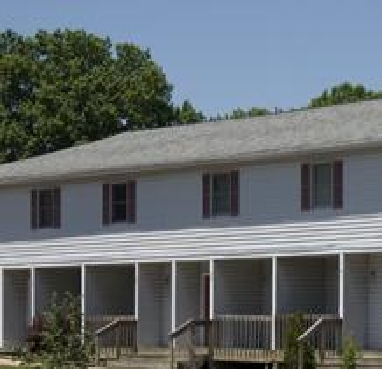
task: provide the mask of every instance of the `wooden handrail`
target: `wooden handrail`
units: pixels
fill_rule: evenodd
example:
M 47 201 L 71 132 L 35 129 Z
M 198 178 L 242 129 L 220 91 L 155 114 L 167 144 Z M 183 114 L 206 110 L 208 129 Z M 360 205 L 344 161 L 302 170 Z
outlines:
M 133 316 L 126 316 L 121 315 L 117 316 L 99 316 L 88 319 L 88 323 L 97 323 L 97 319 L 106 324 L 93 331 L 93 333 L 95 340 L 97 362 L 99 362 L 101 357 L 101 349 L 105 353 L 103 354 L 109 356 L 110 354 L 118 359 L 120 357 L 122 350 L 131 350 L 136 351 L 137 347 L 136 334 L 137 336 L 137 319 Z
M 323 323 L 324 319 L 325 318 L 321 317 L 309 327 L 306 331 L 297 338 L 298 341 L 300 342 L 304 340 L 306 338 L 312 333 Z
M 244 315 L 226 314 L 219 314 L 221 315 L 216 315 L 215 318 L 217 320 L 244 320 L 255 321 L 259 320 L 263 322 L 271 322 L 272 320 L 272 316 L 270 315 Z
M 111 322 L 104 326 L 98 329 L 94 332 L 95 336 L 98 336 L 112 328 L 117 325 L 121 322 L 121 320 L 120 318 L 116 318 Z
M 174 366 L 174 340 L 188 331 L 190 335 L 190 341 L 188 345 L 189 362 L 189 366 L 193 369 L 197 369 L 196 345 L 196 327 L 204 326 L 209 337 L 210 333 L 210 320 L 196 319 L 190 318 L 179 326 L 173 331 L 168 334 L 169 338 L 171 341 L 171 368 L 175 367 Z M 209 360 L 212 360 L 212 352 L 210 346 L 209 355 Z
M 193 318 L 189 319 L 176 328 L 174 328 L 176 329 L 168 334 L 168 335 L 170 339 L 173 339 L 178 337 L 191 326 L 194 325 L 194 326 L 198 326 L 206 324 L 208 321 L 209 320 L 195 319 L 191 319 Z

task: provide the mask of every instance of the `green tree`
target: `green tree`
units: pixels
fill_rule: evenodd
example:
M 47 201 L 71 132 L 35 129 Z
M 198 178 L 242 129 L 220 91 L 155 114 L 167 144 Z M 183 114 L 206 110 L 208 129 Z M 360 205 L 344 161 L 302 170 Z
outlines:
M 264 108 L 253 107 L 247 110 L 241 108 L 237 108 L 232 111 L 228 116 L 229 119 L 242 119 L 249 118 L 266 115 L 270 113 L 269 112 L 268 110 Z
M 323 91 L 321 95 L 310 100 L 309 107 L 313 108 L 318 107 L 328 106 L 359 101 L 369 99 L 382 98 L 382 92 L 367 90 L 363 85 L 359 84 L 354 84 L 347 82 L 343 83 L 338 85 L 333 86 L 330 90 L 327 89 Z
M 108 38 L 99 37 L 81 30 L 57 30 L 53 32 L 39 31 L 34 36 L 24 37 L 9 30 L 0 34 L 0 162 L 11 161 L 68 147 L 80 143 L 100 139 L 125 130 L 165 126 L 173 120 L 174 113 L 171 101 L 172 86 L 168 82 L 163 71 L 153 60 L 149 51 L 130 43 L 124 43 L 113 46 Z
M 251 118 L 266 115 L 271 113 L 268 109 L 264 108 L 254 107 L 252 107 L 247 110 L 242 108 L 237 108 L 232 110 L 231 112 L 223 114 L 224 115 L 219 114 L 216 116 L 209 119 L 211 121 L 227 120 L 232 119 L 230 120 Z
M 174 118 L 175 122 L 183 124 L 201 122 L 205 120 L 205 117 L 201 111 L 197 111 L 195 107 L 187 100 L 185 100 L 181 106 L 174 109 Z

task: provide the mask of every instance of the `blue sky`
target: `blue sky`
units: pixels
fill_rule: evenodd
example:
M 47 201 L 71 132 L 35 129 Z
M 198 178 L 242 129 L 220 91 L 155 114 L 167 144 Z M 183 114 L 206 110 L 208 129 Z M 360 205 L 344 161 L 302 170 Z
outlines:
M 101 35 L 109 35 L 113 42 L 130 41 L 151 49 L 153 57 L 164 69 L 169 80 L 174 86 L 174 102 L 188 98 L 208 115 L 229 111 L 236 107 L 264 106 L 270 108 L 276 107 L 288 108 L 306 105 L 310 98 L 320 93 L 324 88 L 346 80 L 362 83 L 370 88 L 382 90 L 382 0 L 319 0 L 262 0 L 194 0 L 190 1 L 176 0 L 124 0 L 83 0 L 79 1 L 69 0 L 0 0 L 0 29 L 11 28 L 23 34 L 32 34 L 39 28 L 51 30 L 59 27 L 80 28 Z

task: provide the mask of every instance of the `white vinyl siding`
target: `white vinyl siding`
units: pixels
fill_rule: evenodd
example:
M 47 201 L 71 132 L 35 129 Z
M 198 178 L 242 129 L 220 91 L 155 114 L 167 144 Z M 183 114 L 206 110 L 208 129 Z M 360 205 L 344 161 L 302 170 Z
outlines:
M 25 340 L 27 333 L 27 327 L 30 322 L 30 310 L 29 287 L 29 270 L 4 270 L 3 291 L 4 300 L 3 307 L 4 319 L 3 321 L 4 325 L 3 329 L 4 335 L 4 343 L 6 347 L 16 347 Z
M 86 266 L 86 304 L 86 315 L 134 315 L 134 278 L 135 274 L 133 265 L 125 265 L 121 266 L 116 265 L 112 266 Z
M 229 314 L 246 315 L 267 314 L 271 314 L 271 294 L 267 292 L 271 289 L 271 260 L 237 260 L 215 261 L 215 314 L 220 315 Z
M 278 290 L 277 312 L 282 314 L 300 312 L 316 314 L 336 314 L 338 303 L 338 282 L 336 277 L 338 268 L 337 263 L 337 256 L 332 256 L 327 258 L 317 257 L 300 257 L 296 258 L 292 257 L 278 259 L 278 282 L 277 286 Z
M 345 259 L 345 295 L 344 330 L 346 335 L 353 335 L 358 343 L 362 347 L 371 350 L 382 350 L 382 254 L 372 255 L 362 255 L 347 255 Z
M 154 347 L 167 346 L 168 342 L 168 334 L 171 329 L 171 264 L 167 263 L 158 263 L 154 264 L 141 264 L 139 267 L 139 300 L 138 304 L 139 308 L 138 331 L 138 345 L 141 347 Z

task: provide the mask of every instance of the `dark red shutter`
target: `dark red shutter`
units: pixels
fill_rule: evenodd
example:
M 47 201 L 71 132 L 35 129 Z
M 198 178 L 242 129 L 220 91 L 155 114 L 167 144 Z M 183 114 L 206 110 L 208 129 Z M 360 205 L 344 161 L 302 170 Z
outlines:
M 136 223 L 136 181 L 134 180 L 130 180 L 127 184 L 127 222 L 130 223 Z
M 236 217 L 239 213 L 239 171 L 234 169 L 231 173 L 231 215 Z
M 311 180 L 310 165 L 308 164 L 302 164 L 301 167 L 301 211 L 305 212 L 310 210 L 311 196 Z
M 31 229 L 37 229 L 38 227 L 38 194 L 37 190 L 32 190 L 30 194 L 30 215 L 31 225 Z
M 102 217 L 103 223 L 104 225 L 108 225 L 110 222 L 110 185 L 108 184 L 103 184 L 102 190 L 103 188 L 102 201 L 103 202 L 102 207 L 103 211 L 102 212 Z
M 333 186 L 334 194 L 333 205 L 334 209 L 342 209 L 343 207 L 343 162 L 339 160 L 334 162 L 333 173 L 333 181 L 334 185 Z
M 211 198 L 210 178 L 210 174 L 203 174 L 202 184 L 203 186 L 202 190 L 203 202 L 202 207 L 203 205 L 203 216 L 204 218 L 208 218 L 210 217 L 211 209 L 211 204 L 210 206 Z
M 53 211 L 54 209 L 53 215 L 54 219 L 53 220 L 53 224 L 54 228 L 60 228 L 61 226 L 61 191 L 59 187 L 53 189 Z

